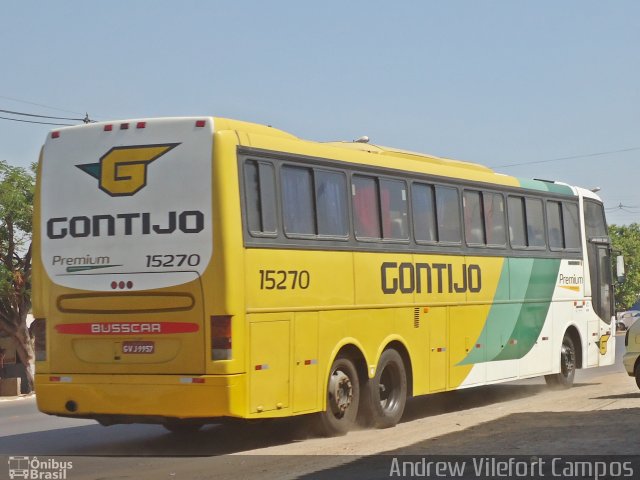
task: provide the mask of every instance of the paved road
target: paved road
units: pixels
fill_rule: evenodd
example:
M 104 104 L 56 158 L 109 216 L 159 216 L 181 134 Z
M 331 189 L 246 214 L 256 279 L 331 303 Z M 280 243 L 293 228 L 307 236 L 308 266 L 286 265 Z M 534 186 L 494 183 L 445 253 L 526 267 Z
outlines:
M 628 454 L 640 452 L 640 441 L 634 433 L 630 442 L 614 448 L 612 423 L 622 423 L 615 428 L 630 428 L 626 417 L 640 419 L 640 396 L 633 380 L 624 373 L 620 360 L 623 348 L 623 337 L 618 337 L 617 363 L 609 367 L 579 371 L 576 377 L 576 388 L 566 391 L 550 391 L 542 379 L 535 379 L 417 398 L 409 402 L 403 421 L 395 429 L 359 431 L 337 439 L 312 438 L 301 420 L 291 419 L 256 425 L 238 424 L 212 425 L 189 437 L 168 434 L 162 427 L 149 425 L 119 425 L 106 428 L 89 421 L 49 417 L 38 412 L 33 398 L 0 402 L 0 456 L 22 455 L 71 460 L 75 465 L 66 478 L 124 479 L 128 478 L 295 478 L 325 471 L 330 478 L 340 478 L 350 465 L 358 465 L 372 454 L 410 454 L 537 453 L 617 453 Z M 0 479 L 4 474 L 5 461 L 0 461 Z M 581 435 L 590 435 L 588 444 L 580 441 Z M 602 415 L 598 412 L 616 410 L 613 414 Z

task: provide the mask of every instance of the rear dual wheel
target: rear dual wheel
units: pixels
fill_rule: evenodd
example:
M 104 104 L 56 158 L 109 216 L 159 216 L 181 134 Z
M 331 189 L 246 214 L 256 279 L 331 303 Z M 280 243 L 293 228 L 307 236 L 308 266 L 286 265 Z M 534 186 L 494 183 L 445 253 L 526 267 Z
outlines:
M 388 349 L 383 352 L 379 360 L 375 376 L 367 382 L 366 390 L 364 419 L 365 423 L 369 424 L 377 428 L 387 428 L 395 426 L 402 416 L 406 404 L 407 394 L 407 379 L 403 359 L 395 349 Z
M 383 352 L 378 363 L 376 374 L 373 378 L 361 382 L 354 364 L 350 358 L 338 356 L 332 365 L 327 384 L 326 410 L 316 415 L 316 426 L 320 434 L 327 436 L 343 435 L 356 426 L 359 409 L 361 414 L 359 419 L 362 423 L 380 428 L 394 427 L 399 421 L 404 411 L 407 395 L 407 380 L 405 367 L 401 356 L 396 350 L 388 349 Z

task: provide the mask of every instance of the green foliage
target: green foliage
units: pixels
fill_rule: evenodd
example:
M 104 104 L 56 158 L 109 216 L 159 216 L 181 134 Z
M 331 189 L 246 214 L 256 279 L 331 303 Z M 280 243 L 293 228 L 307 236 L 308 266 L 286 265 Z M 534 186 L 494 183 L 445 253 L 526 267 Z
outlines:
M 612 260 L 614 273 L 616 265 L 616 255 L 624 255 L 626 280 L 621 284 L 617 284 L 615 292 L 616 311 L 621 311 L 628 310 L 638 299 L 640 292 L 640 224 L 634 222 L 633 224 L 620 226 L 612 225 L 609 228 L 609 234 L 612 241 L 613 251 Z
M 34 173 L 23 168 L 10 166 L 6 161 L 0 161 L 0 326 L 11 333 L 20 328 L 30 306 L 31 240 L 34 186 Z

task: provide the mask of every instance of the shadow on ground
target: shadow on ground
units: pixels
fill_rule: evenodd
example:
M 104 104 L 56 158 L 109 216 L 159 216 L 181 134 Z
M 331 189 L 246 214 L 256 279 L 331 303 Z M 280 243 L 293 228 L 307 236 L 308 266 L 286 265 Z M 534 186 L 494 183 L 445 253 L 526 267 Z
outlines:
M 241 452 L 300 441 L 314 436 L 307 417 L 254 422 L 233 422 L 206 426 L 199 432 L 182 435 L 168 433 L 159 425 L 119 425 L 104 427 L 97 424 L 5 436 L 0 438 L 0 454 L 11 455 L 55 455 L 140 457 L 147 456 L 214 456 Z M 532 398 L 548 390 L 545 385 L 503 384 L 418 397 L 409 401 L 402 422 L 494 404 L 524 397 Z M 496 431 L 502 427 L 496 426 Z
M 595 459 L 599 456 L 609 456 L 608 461 L 630 459 L 637 463 L 640 450 L 640 408 L 581 412 L 547 412 L 514 414 L 453 433 L 419 442 L 406 447 L 359 459 L 301 477 L 305 479 L 366 479 L 389 478 L 395 457 L 401 462 L 407 460 L 415 462 L 423 458 L 427 460 L 464 461 L 471 465 L 471 457 L 456 457 L 466 455 L 478 458 L 489 455 L 516 456 L 525 461 L 533 456 L 568 456 L 579 455 L 585 460 Z M 638 398 L 626 396 L 612 396 L 612 398 Z M 467 478 L 480 478 L 473 475 Z M 623 455 L 627 457 L 609 457 Z

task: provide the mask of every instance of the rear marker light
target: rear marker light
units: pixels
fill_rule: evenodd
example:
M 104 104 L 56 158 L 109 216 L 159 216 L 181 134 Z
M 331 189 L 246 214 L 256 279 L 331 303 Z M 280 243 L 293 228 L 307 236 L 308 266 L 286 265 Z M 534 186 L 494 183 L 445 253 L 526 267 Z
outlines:
M 206 121 L 204 120 L 197 120 L 195 124 L 195 126 L 201 128 L 206 126 Z
M 133 282 L 129 281 L 128 281 L 126 285 L 127 289 L 132 289 L 133 287 Z
M 51 133 L 51 138 L 55 139 L 60 137 L 60 133 L 59 131 L 55 131 Z
M 120 289 L 124 289 L 125 287 L 125 283 L 124 281 L 120 281 L 118 285 Z
M 112 131 L 113 129 L 113 125 L 109 124 L 108 124 L 104 126 L 104 131 Z
M 146 126 L 146 122 L 139 122 L 136 124 L 136 128 L 140 129 L 144 129 Z
M 129 129 L 129 123 L 124 123 L 120 124 L 120 130 L 125 130 Z

